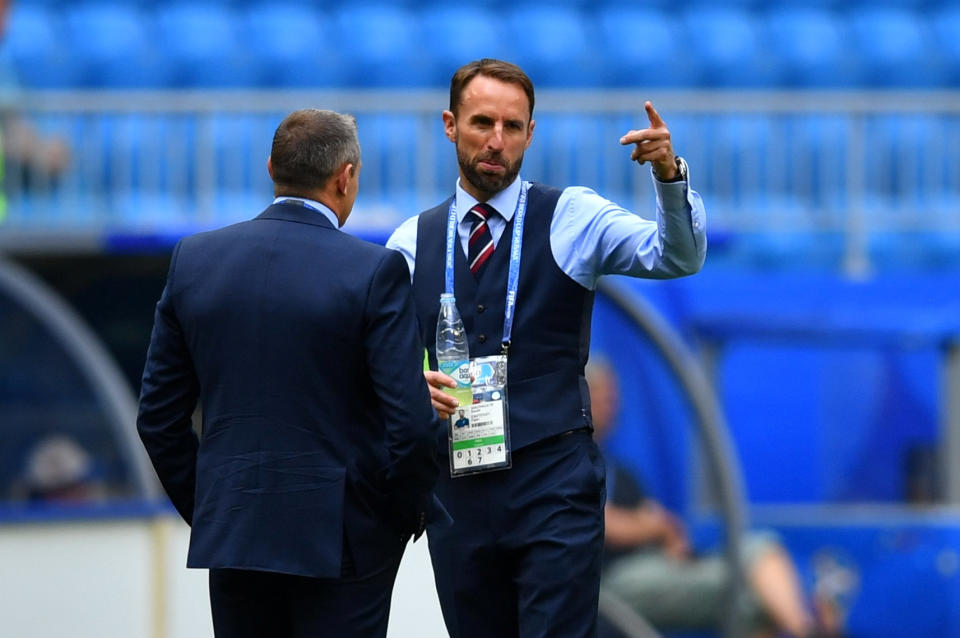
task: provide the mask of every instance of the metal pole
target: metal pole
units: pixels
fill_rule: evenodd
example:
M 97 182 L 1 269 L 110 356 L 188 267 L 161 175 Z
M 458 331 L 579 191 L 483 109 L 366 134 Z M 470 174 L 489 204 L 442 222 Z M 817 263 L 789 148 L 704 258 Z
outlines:
M 942 434 L 944 443 L 942 447 L 941 472 L 945 487 L 945 503 L 955 505 L 960 503 L 960 341 L 952 340 L 946 344 L 944 351 L 940 406 L 941 404 Z
M 88 378 L 91 387 L 114 429 L 118 439 L 127 449 L 127 459 L 132 463 L 132 473 L 141 497 L 158 498 L 161 492 L 148 458 L 135 431 L 137 404 L 133 394 L 116 364 L 99 339 L 63 299 L 30 272 L 16 264 L 0 257 L 0 287 L 47 328 L 58 340 L 84 376 Z
M 851 278 L 863 278 L 869 274 L 870 266 L 867 245 L 867 237 L 868 229 L 865 216 L 863 195 L 864 185 L 864 114 L 852 114 L 847 137 L 846 171 L 847 175 L 847 211 L 845 229 L 845 248 L 843 270 Z
M 604 618 L 615 626 L 617 630 L 627 638 L 661 638 L 660 634 L 640 615 L 635 612 L 629 605 L 614 594 L 601 588 L 599 596 L 599 609 Z

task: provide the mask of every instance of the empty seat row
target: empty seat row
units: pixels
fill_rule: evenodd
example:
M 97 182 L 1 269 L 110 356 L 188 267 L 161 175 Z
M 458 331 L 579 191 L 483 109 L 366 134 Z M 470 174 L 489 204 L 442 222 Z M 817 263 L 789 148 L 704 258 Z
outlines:
M 15 6 L 4 47 L 25 86 L 38 88 L 319 87 L 443 87 L 458 64 L 481 56 L 499 57 L 520 62 L 539 86 L 606 87 L 943 87 L 960 86 L 960 5 L 931 13 L 895 7 L 866 8 L 844 13 L 809 7 L 758 11 L 726 6 L 696 7 L 673 13 L 641 6 L 603 6 L 592 10 L 544 2 L 494 10 L 478 5 L 416 9 L 389 4 L 359 4 L 327 10 L 304 3 L 249 2 L 240 7 L 227 4 L 174 2 L 153 7 L 95 1 L 71 4 L 60 9 L 24 3 Z
M 750 9 L 763 9 L 773 7 L 813 7 L 844 10 L 865 8 L 890 7 L 912 9 L 934 9 L 951 5 L 955 0 L 684 0 L 682 7 L 732 7 Z M 419 9 L 431 9 L 448 4 L 440 0 L 353 0 L 350 4 L 355 5 L 394 6 Z M 637 0 L 549 0 L 549 5 L 585 8 L 617 6 L 638 6 Z M 485 8 L 509 8 L 524 4 L 544 3 L 545 0 L 474 0 L 470 5 Z M 343 4 L 334 0 L 285 0 L 284 6 L 301 5 L 326 9 L 339 8 Z M 242 9 L 251 4 L 257 4 L 263 0 L 202 0 L 208 4 L 215 4 L 236 9 Z M 40 5 L 48 7 L 63 8 L 73 5 L 76 0 L 19 0 L 22 4 Z M 674 0 L 643 0 L 642 6 L 675 11 L 678 7 Z M 116 4 L 148 8 L 164 4 L 157 0 L 117 0 Z

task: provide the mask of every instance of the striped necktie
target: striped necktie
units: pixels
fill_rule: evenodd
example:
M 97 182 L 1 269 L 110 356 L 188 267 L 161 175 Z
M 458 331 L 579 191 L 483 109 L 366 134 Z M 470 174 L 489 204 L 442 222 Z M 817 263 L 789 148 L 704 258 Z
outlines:
M 491 215 L 496 215 L 497 211 L 486 203 L 478 203 L 467 213 L 473 218 L 468 243 L 468 263 L 471 271 L 478 279 L 485 265 L 494 251 L 493 238 L 487 222 Z

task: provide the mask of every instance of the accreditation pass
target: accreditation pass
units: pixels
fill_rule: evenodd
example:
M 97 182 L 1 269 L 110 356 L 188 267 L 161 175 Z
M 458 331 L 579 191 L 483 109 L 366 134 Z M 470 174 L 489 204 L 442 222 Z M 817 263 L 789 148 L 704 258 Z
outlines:
M 476 358 L 471 361 L 473 404 L 457 408 L 450 420 L 450 455 L 451 475 L 455 477 L 473 473 L 510 468 L 511 461 L 506 389 L 507 356 L 503 355 Z

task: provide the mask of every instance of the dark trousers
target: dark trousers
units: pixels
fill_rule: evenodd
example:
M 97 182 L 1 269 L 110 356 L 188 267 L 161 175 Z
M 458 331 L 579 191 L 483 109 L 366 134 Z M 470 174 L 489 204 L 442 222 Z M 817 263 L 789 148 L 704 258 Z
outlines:
M 427 531 L 440 603 L 450 638 L 584 638 L 596 636 L 598 597 L 603 536 L 604 464 L 589 431 L 576 431 L 514 452 L 512 469 L 453 479 L 446 475 L 438 483 L 437 494 L 454 519 L 453 527 Z
M 400 554 L 394 561 L 373 573 L 362 577 L 350 576 L 337 579 L 320 579 L 269 572 L 227 569 L 210 569 L 210 596 L 215 636 L 219 638 L 308 638 L 333 637 L 380 638 L 386 635 L 392 591 L 400 561 Z

